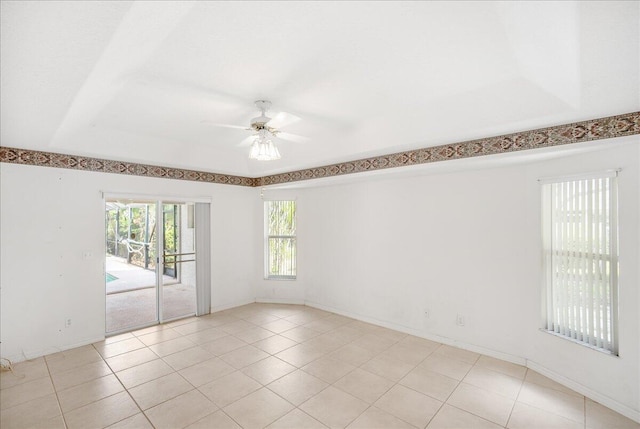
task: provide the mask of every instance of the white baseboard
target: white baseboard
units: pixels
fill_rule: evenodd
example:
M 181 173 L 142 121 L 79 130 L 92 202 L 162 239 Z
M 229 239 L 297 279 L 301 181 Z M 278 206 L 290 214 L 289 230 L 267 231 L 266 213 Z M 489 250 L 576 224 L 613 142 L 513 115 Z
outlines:
M 640 412 L 633 409 L 593 390 L 579 383 L 565 377 L 539 364 L 532 361 L 527 361 L 527 367 L 556 382 L 578 393 L 615 411 L 636 422 L 640 423 Z
M 50 347 L 34 350 L 24 351 L 20 354 L 11 355 L 7 357 L 3 356 L 3 357 L 9 360 L 13 363 L 17 363 L 38 358 L 44 356 L 88 345 L 105 340 L 105 335 L 98 337 L 88 338 L 75 343 L 57 347 Z
M 504 353 L 473 344 L 467 343 L 433 334 L 426 333 L 420 330 L 405 326 L 346 311 L 333 307 L 309 301 L 305 301 L 305 305 L 338 314 L 358 320 L 412 335 L 417 337 L 467 350 L 513 363 L 524 366 L 526 365 L 526 359 L 521 357 Z
M 238 301 L 231 303 L 219 305 L 214 306 L 213 304 L 211 307 L 211 313 L 213 313 L 233 308 L 241 306 L 250 304 L 255 302 L 255 299 L 247 299 L 249 300 L 244 300 Z
M 264 303 L 283 304 L 304 305 L 305 305 L 305 301 L 302 299 L 286 299 L 266 298 L 256 298 L 255 302 L 258 303 Z

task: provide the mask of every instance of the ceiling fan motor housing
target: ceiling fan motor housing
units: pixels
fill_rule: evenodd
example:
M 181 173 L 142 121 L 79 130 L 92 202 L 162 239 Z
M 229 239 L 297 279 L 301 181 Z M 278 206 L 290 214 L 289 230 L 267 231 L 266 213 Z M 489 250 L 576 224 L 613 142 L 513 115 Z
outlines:
M 252 119 L 251 120 L 251 128 L 254 130 L 258 131 L 262 129 L 268 129 L 270 128 L 265 125 L 272 119 L 268 117 L 263 115 L 262 116 L 256 117 Z
M 261 115 L 252 119 L 251 120 L 251 129 L 257 132 L 264 129 L 268 131 L 273 134 L 274 134 L 278 131 L 274 128 L 270 127 L 266 125 L 272 119 L 266 116 L 266 111 L 268 111 L 271 106 L 271 102 L 267 100 L 259 100 L 255 101 L 256 107 L 261 111 Z

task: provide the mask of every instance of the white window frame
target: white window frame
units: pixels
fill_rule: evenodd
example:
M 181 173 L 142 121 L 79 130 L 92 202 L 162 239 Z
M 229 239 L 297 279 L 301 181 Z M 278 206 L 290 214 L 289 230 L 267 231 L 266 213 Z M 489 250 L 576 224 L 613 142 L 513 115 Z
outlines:
M 297 200 L 265 200 L 263 205 L 264 215 L 264 280 L 297 280 Z M 291 235 L 269 235 L 269 204 L 276 202 L 283 202 L 283 201 L 295 203 L 296 229 L 295 234 Z M 270 239 L 291 239 L 293 242 L 295 256 L 294 257 L 294 269 L 295 273 L 292 275 L 270 274 L 271 258 L 272 257 L 269 244 Z
M 614 355 L 618 354 L 618 207 L 617 175 L 620 170 L 609 170 L 595 173 L 544 179 L 539 180 L 542 186 L 542 216 L 544 283 L 543 292 L 543 329 L 547 332 L 591 348 Z M 597 202 L 601 209 L 595 210 L 596 198 L 592 195 L 599 195 L 594 188 L 596 180 L 608 180 L 608 195 L 602 195 Z M 600 220 L 600 216 L 608 214 L 608 232 Z M 598 261 L 604 261 L 604 266 L 608 266 L 608 275 L 603 275 Z M 604 302 L 605 311 L 596 311 L 597 301 Z M 602 248 L 601 252 L 587 251 L 595 246 Z M 572 222 L 572 218 L 589 219 L 584 222 Z M 590 197 L 574 198 L 583 191 Z M 557 265 L 566 265 L 568 269 L 564 270 Z M 582 247 L 569 243 L 581 243 Z M 608 314 L 607 321 L 602 317 Z M 602 207 L 608 207 L 603 213 Z M 597 233 L 596 226 L 601 229 Z M 608 290 L 608 293 L 599 293 Z

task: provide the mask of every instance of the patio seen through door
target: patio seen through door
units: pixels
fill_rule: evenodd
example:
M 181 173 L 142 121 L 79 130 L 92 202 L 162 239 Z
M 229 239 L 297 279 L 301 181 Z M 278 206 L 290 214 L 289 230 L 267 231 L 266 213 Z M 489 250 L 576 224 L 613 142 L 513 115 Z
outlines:
M 196 314 L 196 270 L 194 204 L 156 201 L 122 201 L 106 200 L 105 216 L 106 259 L 105 264 L 106 316 L 106 334 L 113 334 Z

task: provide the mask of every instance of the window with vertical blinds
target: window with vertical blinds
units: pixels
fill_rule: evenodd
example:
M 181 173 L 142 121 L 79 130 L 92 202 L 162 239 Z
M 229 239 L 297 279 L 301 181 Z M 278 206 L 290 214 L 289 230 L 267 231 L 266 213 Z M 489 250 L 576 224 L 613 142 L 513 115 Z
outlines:
M 296 259 L 296 201 L 265 201 L 266 259 L 266 278 L 271 279 L 295 279 L 297 274 Z
M 618 230 L 617 221 L 617 172 L 611 171 L 577 178 L 553 179 L 541 181 L 543 190 L 543 221 L 546 285 L 546 329 L 550 332 L 596 348 L 617 354 L 616 334 L 618 262 L 617 247 Z

